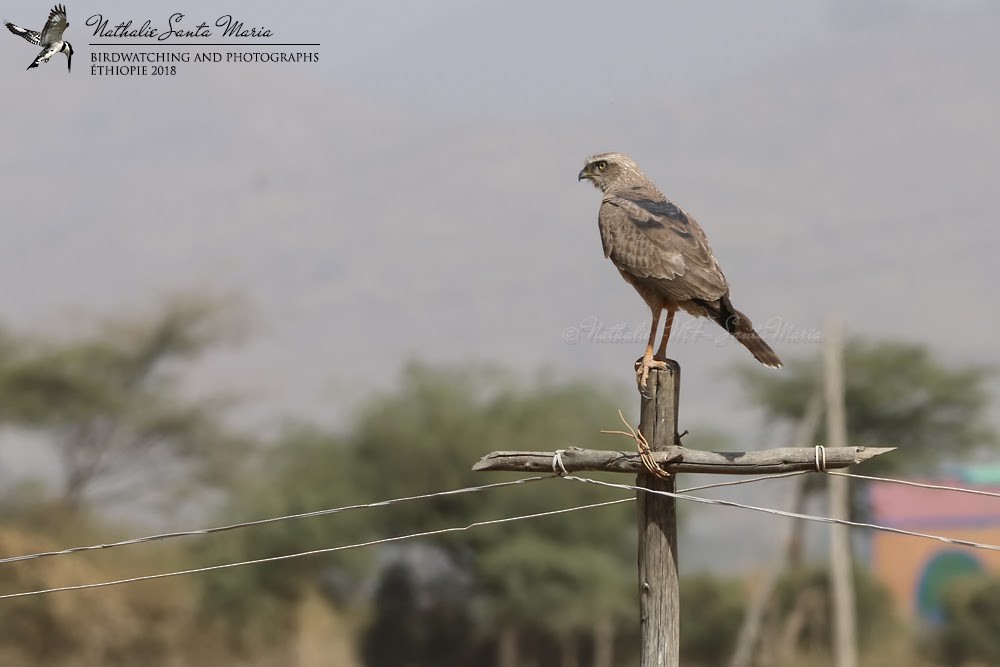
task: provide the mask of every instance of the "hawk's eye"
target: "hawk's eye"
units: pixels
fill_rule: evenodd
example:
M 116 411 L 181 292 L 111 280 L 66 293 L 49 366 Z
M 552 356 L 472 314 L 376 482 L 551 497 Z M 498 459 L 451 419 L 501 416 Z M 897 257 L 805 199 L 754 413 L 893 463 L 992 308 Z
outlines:
M 596 165 L 597 169 L 602 172 L 606 170 L 607 166 L 607 162 L 602 160 L 603 161 L 599 161 Z

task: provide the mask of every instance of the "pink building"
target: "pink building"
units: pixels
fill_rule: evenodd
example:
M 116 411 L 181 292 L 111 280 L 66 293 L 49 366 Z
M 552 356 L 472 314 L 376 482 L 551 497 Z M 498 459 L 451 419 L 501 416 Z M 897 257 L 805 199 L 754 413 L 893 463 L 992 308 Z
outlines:
M 903 617 L 933 623 L 940 618 L 940 601 L 943 592 L 954 578 L 977 573 L 1000 574 L 1000 552 L 948 544 L 937 541 L 877 531 L 871 534 L 871 567 L 875 576 L 888 586 Z M 874 523 L 919 532 L 1000 546 L 1000 498 L 947 491 L 926 489 L 873 481 L 869 487 L 869 499 Z M 967 488 L 1000 493 L 1000 470 L 969 470 L 958 477 L 927 482 L 935 484 Z

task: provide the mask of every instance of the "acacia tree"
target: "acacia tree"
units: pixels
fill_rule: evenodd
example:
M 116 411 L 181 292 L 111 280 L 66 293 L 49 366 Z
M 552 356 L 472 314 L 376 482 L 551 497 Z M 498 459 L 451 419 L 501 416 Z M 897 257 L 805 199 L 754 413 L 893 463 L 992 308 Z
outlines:
M 946 451 L 951 458 L 960 453 L 970 453 L 998 444 L 997 432 L 987 419 L 990 394 L 987 384 L 996 374 L 996 369 L 979 365 L 948 365 L 938 359 L 924 346 L 914 343 L 886 340 L 876 341 L 854 338 L 844 348 L 845 403 L 850 444 L 898 446 L 901 455 L 880 457 L 866 464 L 865 471 L 875 473 L 905 469 L 928 469 L 938 462 L 940 452 Z M 809 399 L 821 389 L 822 366 L 818 355 L 792 359 L 780 373 L 762 373 L 751 367 L 738 367 L 737 374 L 750 401 L 759 407 L 770 422 L 793 426 L 803 419 Z
M 0 422 L 37 432 L 53 450 L 61 468 L 60 500 L 67 508 L 78 509 L 96 485 L 131 493 L 155 477 L 152 472 L 187 472 L 187 479 L 216 479 L 231 467 L 231 456 L 240 441 L 223 430 L 217 418 L 228 400 L 184 400 L 177 388 L 179 368 L 233 333 L 231 304 L 216 299 L 185 295 L 170 298 L 153 314 L 119 316 L 101 322 L 93 332 L 68 341 L 5 336 L 0 339 Z

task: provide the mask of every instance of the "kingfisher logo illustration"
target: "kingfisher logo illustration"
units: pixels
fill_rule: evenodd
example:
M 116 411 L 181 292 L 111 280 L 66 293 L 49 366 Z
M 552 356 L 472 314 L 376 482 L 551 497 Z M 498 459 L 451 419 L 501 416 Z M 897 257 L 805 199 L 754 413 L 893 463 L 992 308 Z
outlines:
M 43 63 L 47 62 L 56 54 L 61 52 L 66 54 L 68 71 L 71 71 L 71 64 L 73 53 L 73 47 L 69 42 L 63 40 L 63 35 L 69 24 L 66 10 L 64 5 L 56 5 L 50 12 L 47 20 L 41 32 L 20 27 L 8 21 L 3 22 L 11 33 L 21 37 L 33 45 L 41 46 L 42 50 L 26 69 L 32 69 Z

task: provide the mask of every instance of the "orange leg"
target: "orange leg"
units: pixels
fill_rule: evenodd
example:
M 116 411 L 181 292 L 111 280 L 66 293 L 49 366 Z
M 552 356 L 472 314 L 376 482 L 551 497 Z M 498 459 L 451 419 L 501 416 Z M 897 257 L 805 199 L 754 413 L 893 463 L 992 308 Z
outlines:
M 649 373 L 652 368 L 662 369 L 667 367 L 663 360 L 655 360 L 653 352 L 662 308 L 651 308 L 652 314 L 652 320 L 650 332 L 645 353 L 643 357 L 636 361 L 635 365 L 638 387 L 640 392 L 645 396 Z M 672 322 L 672 311 L 670 311 L 668 323 Z
M 654 358 L 653 350 L 657 332 L 661 315 L 661 309 L 655 307 L 652 311 L 652 321 L 646 349 L 643 358 L 645 360 L 650 360 Z
M 655 356 L 655 359 L 666 361 L 666 356 L 665 352 L 671 332 L 675 314 L 677 309 L 676 307 L 667 307 L 667 316 L 659 348 Z M 649 352 L 652 348 L 652 337 L 650 340 Z

